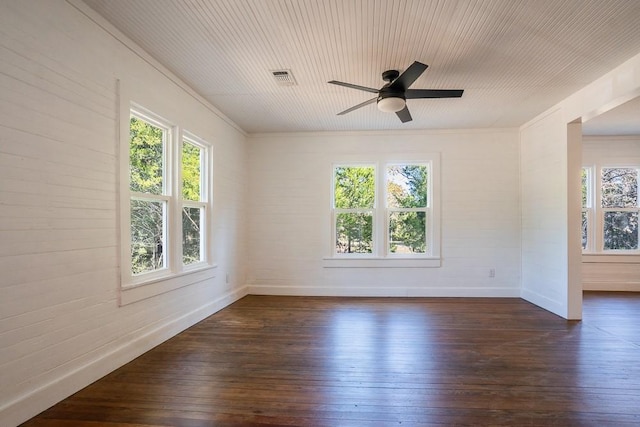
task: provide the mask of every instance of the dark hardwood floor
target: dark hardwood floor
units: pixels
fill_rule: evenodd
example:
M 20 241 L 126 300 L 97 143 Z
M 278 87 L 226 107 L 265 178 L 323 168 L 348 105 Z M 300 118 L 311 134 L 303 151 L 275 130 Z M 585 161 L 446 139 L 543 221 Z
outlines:
M 584 301 L 585 313 L 583 322 L 569 322 L 519 299 L 471 299 L 467 298 L 407 299 L 283 297 L 249 296 L 219 312 L 25 423 L 24 426 L 261 426 L 425 426 L 448 425 L 569 426 L 640 426 L 640 293 L 586 293 Z

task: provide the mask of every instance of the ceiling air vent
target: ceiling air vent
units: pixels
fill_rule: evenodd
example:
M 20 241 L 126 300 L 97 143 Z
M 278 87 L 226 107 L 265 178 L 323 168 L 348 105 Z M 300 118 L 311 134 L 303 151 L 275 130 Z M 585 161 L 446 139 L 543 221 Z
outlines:
M 272 70 L 271 72 L 275 81 L 278 85 L 285 86 L 289 86 L 296 85 L 296 82 L 290 70 Z

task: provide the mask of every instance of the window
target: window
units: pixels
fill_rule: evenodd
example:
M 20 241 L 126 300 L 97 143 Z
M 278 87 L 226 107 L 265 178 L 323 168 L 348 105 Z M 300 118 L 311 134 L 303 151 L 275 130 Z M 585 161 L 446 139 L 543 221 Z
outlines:
M 380 260 L 432 259 L 439 257 L 438 229 L 434 206 L 434 170 L 437 166 L 436 160 L 421 162 L 409 162 L 387 163 L 381 169 L 375 164 L 347 164 L 335 165 L 333 169 L 332 206 L 333 241 L 332 246 L 333 259 Z M 437 264 L 428 265 L 399 263 L 400 266 L 439 266 L 439 260 Z M 344 266 L 361 266 L 357 262 Z M 384 266 L 393 266 L 391 262 Z M 344 264 L 331 264 L 340 266 Z
M 386 199 L 388 230 L 388 253 L 393 254 L 424 254 L 428 253 L 427 238 L 428 196 L 428 165 L 405 164 L 387 166 L 386 177 Z
M 603 217 L 603 250 L 638 250 L 638 215 L 640 211 L 638 201 L 638 168 L 603 168 L 601 175 L 601 194 Z
M 182 143 L 182 154 L 181 159 L 182 169 L 182 259 L 183 265 L 190 265 L 204 261 L 204 244 L 205 238 L 204 234 L 203 219 L 207 217 L 207 211 L 206 192 L 207 184 L 203 179 L 203 172 L 206 168 L 204 163 L 206 159 L 206 147 L 193 136 L 185 136 Z
M 334 171 L 334 202 L 336 238 L 335 243 L 335 252 L 339 254 L 364 253 L 373 254 L 373 222 L 375 203 L 375 166 L 337 166 Z
M 123 199 L 123 224 L 123 259 L 123 288 L 152 282 L 210 266 L 208 261 L 207 240 L 208 219 L 211 211 L 210 181 L 211 165 L 211 147 L 204 141 L 180 129 L 150 112 L 137 106 L 130 109 L 128 151 L 128 181 L 125 188 L 126 195 Z
M 635 253 L 639 250 L 638 241 L 638 221 L 640 214 L 640 206 L 638 198 L 638 184 L 640 180 L 640 167 L 626 167 L 606 166 L 599 169 L 596 183 L 593 174 L 595 167 L 586 167 L 582 169 L 583 216 L 582 232 L 583 248 L 586 252 L 609 253 Z
M 164 249 L 166 245 L 167 217 L 167 207 L 169 199 L 169 188 L 166 178 L 166 169 L 167 146 L 170 142 L 170 128 L 150 118 L 146 118 L 138 114 L 132 113 L 130 120 L 129 173 L 130 207 L 130 230 L 131 238 L 130 251 L 131 271 L 133 276 L 166 268 L 167 262 Z

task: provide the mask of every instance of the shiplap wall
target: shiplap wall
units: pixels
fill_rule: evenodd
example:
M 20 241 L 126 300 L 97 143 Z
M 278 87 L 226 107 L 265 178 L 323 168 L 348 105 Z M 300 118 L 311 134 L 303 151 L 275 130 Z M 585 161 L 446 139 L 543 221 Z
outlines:
M 640 291 L 640 255 L 624 256 L 594 256 L 584 255 L 582 266 L 582 279 L 583 289 L 588 290 L 613 291 Z M 583 139 L 583 162 L 584 166 L 597 165 L 603 166 L 624 164 L 628 162 L 632 164 L 640 164 L 640 136 L 614 136 L 610 137 L 602 136 L 590 136 Z
M 250 135 L 250 217 L 249 288 L 252 293 L 321 295 L 396 296 L 518 296 L 520 279 L 520 238 L 518 140 L 517 130 L 462 130 L 452 131 L 365 133 L 338 134 L 334 133 L 268 135 Z M 330 206 L 332 164 L 344 162 L 392 160 L 397 161 L 421 161 L 427 153 L 440 153 L 441 166 L 441 240 L 442 266 L 438 268 L 323 268 L 323 257 L 330 256 L 332 243 Z M 495 269 L 495 277 L 490 277 L 490 269 Z
M 640 53 L 608 73 L 522 126 L 520 132 L 521 145 L 522 219 L 522 297 L 563 317 L 581 319 L 582 303 L 581 249 L 579 239 L 570 239 L 572 231 L 579 230 L 580 219 L 579 208 L 573 216 L 574 206 L 580 203 L 578 191 L 580 168 L 583 149 L 570 139 L 569 124 L 595 116 L 640 95 Z
M 566 126 L 559 111 L 554 111 L 526 128 L 522 133 L 521 142 L 522 252 L 523 263 L 522 272 L 522 287 L 523 297 L 561 316 L 566 316 L 567 298 L 568 263 L 567 220 L 567 159 Z
M 0 2 L 0 426 L 10 426 L 21 422 L 243 295 L 245 279 L 244 253 L 246 158 L 245 135 L 152 60 L 120 42 L 74 6 L 62 0 L 9 0 Z M 213 278 L 125 306 L 118 307 L 119 271 L 118 235 L 117 78 L 137 87 L 135 93 L 176 123 L 214 144 L 214 259 L 218 265 Z M 120 38 L 119 34 L 99 19 L 95 21 Z

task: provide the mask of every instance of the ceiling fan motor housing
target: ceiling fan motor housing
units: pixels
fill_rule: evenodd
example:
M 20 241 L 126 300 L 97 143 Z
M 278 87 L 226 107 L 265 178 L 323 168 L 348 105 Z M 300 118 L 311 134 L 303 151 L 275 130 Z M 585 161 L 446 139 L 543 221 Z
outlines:
M 400 73 L 396 70 L 387 70 L 382 73 L 382 79 L 390 83 L 392 82 L 399 77 Z
M 405 91 L 403 90 L 393 89 L 385 86 L 381 89 L 380 89 L 377 100 L 379 101 L 383 99 L 390 98 L 397 98 L 406 99 L 405 96 Z
M 392 87 L 392 83 L 399 77 L 400 73 L 396 70 L 386 70 L 382 75 L 383 80 L 387 82 L 379 91 L 378 96 L 376 101 L 379 109 L 385 112 L 397 112 L 405 108 L 406 101 L 404 88 Z

